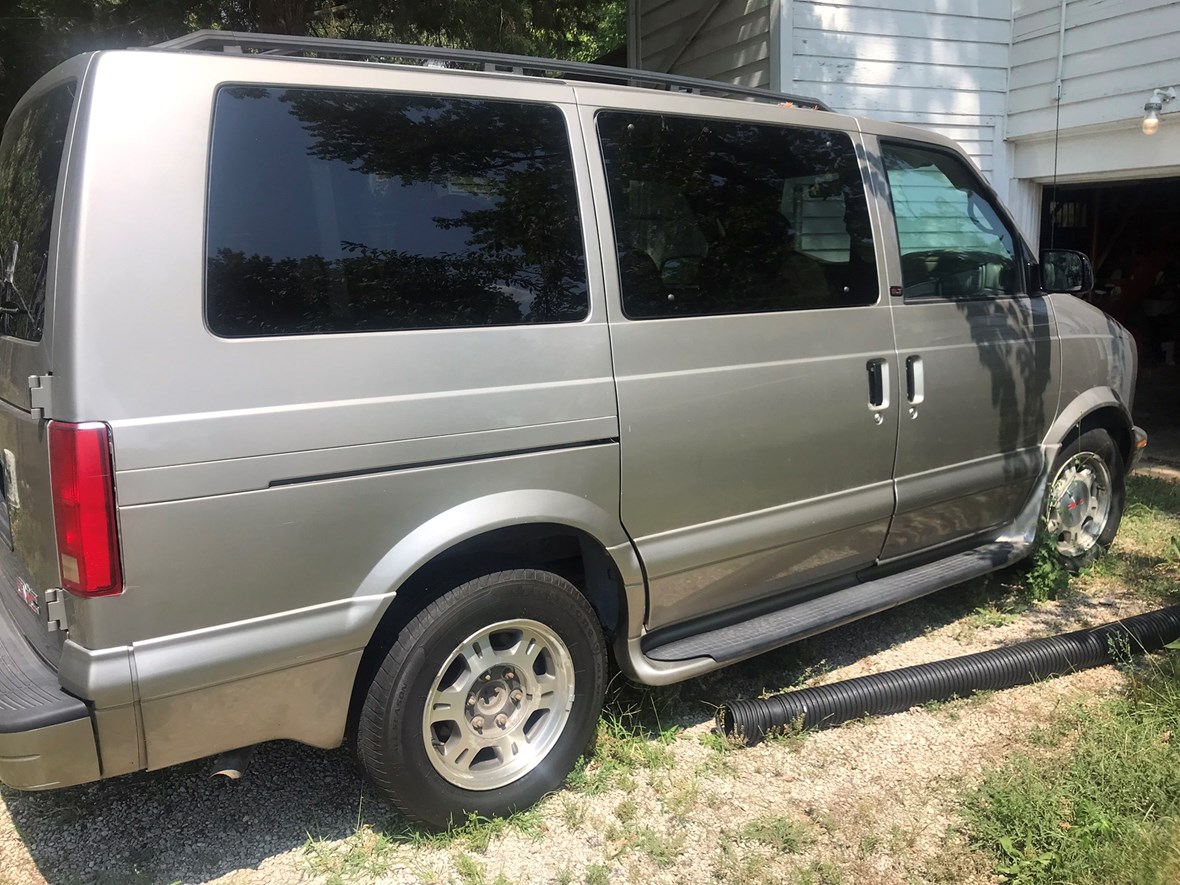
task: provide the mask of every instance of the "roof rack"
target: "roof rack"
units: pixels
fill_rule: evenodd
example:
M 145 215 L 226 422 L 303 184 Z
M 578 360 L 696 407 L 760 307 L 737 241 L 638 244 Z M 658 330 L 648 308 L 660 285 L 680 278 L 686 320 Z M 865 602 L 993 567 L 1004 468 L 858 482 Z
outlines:
M 428 47 L 380 42 L 266 34 L 205 29 L 155 45 L 154 49 L 178 51 L 216 51 L 284 56 L 313 52 L 320 56 L 337 56 L 357 58 L 386 58 L 471 66 L 484 71 L 512 72 L 523 75 L 556 76 L 566 79 L 618 84 L 775 103 L 788 103 L 801 108 L 830 111 L 827 105 L 815 98 L 691 77 L 580 62 L 440 47 Z

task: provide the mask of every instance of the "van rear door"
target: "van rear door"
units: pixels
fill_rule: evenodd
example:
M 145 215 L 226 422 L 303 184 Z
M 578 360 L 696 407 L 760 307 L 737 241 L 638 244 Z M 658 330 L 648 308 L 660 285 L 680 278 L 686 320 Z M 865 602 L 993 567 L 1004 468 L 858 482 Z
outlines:
M 30 391 L 40 385 L 39 396 L 51 390 L 51 326 L 61 212 L 62 175 L 77 87 L 72 79 L 55 85 L 39 86 L 16 107 L 0 138 L 0 493 L 0 617 L 10 616 L 36 651 L 51 664 L 57 665 L 65 631 L 49 629 L 46 590 L 61 587 L 53 518 L 46 422 Z

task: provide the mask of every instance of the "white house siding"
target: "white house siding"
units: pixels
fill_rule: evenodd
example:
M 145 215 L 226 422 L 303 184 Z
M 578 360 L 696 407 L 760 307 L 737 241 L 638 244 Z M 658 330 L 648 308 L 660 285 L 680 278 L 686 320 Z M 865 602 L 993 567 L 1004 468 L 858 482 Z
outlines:
M 1180 4 L 1172 0 L 1071 0 L 1065 6 L 1065 33 L 1060 120 L 1062 130 L 1141 118 L 1143 104 L 1154 87 L 1175 85 L 1180 75 Z M 1009 136 L 1014 138 L 1054 131 L 1056 121 L 1056 77 L 1061 7 L 1059 0 L 1015 0 L 1009 108 Z
M 770 86 L 770 40 L 772 0 L 632 0 L 636 37 L 631 38 L 637 65 L 641 68 L 759 87 Z
M 1011 0 L 700 0 L 633 0 L 632 61 L 640 67 L 778 89 L 818 97 L 840 111 L 924 126 L 959 141 L 984 173 L 1002 178 L 1007 174 L 1006 153 L 995 146 L 1002 141 L 1011 25 Z
M 1061 0 L 1014 0 L 1008 134 L 1013 143 L 1013 187 L 1010 198 L 1027 229 L 1040 211 L 1039 189 L 1056 175 L 1059 181 L 1117 180 L 1180 174 L 1180 113 L 1166 114 L 1158 134 L 1149 138 L 1139 132 L 1144 104 L 1155 87 L 1180 86 L 1180 4 L 1172 0 L 1070 0 L 1065 5 L 1064 44 L 1060 44 Z M 1061 102 L 1058 110 L 1056 81 L 1059 47 L 1063 45 Z M 1060 132 L 1055 136 L 1060 111 Z
M 817 95 L 836 109 L 859 115 L 923 126 L 958 141 L 986 175 L 1007 176 L 1006 155 L 996 144 L 1002 142 L 1011 22 L 1011 0 L 882 0 L 878 4 L 861 0 L 791 0 L 784 8 L 789 14 L 793 81 L 782 85 L 795 91 Z

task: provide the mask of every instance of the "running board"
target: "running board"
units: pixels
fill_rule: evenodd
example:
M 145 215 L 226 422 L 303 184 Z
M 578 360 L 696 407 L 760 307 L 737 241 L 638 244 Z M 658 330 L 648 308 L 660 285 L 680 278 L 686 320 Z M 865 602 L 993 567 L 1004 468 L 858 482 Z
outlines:
M 673 662 L 705 657 L 724 664 L 758 655 L 1005 567 L 1026 556 L 1031 546 L 1024 538 L 997 541 L 945 558 L 924 566 L 862 583 L 738 623 L 678 639 L 644 650 L 649 659 L 662 662 Z

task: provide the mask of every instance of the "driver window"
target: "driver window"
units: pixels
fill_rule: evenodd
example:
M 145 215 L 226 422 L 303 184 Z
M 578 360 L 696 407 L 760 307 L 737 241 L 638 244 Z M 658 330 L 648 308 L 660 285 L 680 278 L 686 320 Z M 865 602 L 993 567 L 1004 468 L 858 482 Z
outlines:
M 1022 284 L 1015 234 L 995 210 L 977 176 L 960 158 L 948 153 L 907 145 L 882 143 L 882 151 L 891 193 L 900 246 L 904 296 L 908 299 L 974 299 L 1021 294 Z

